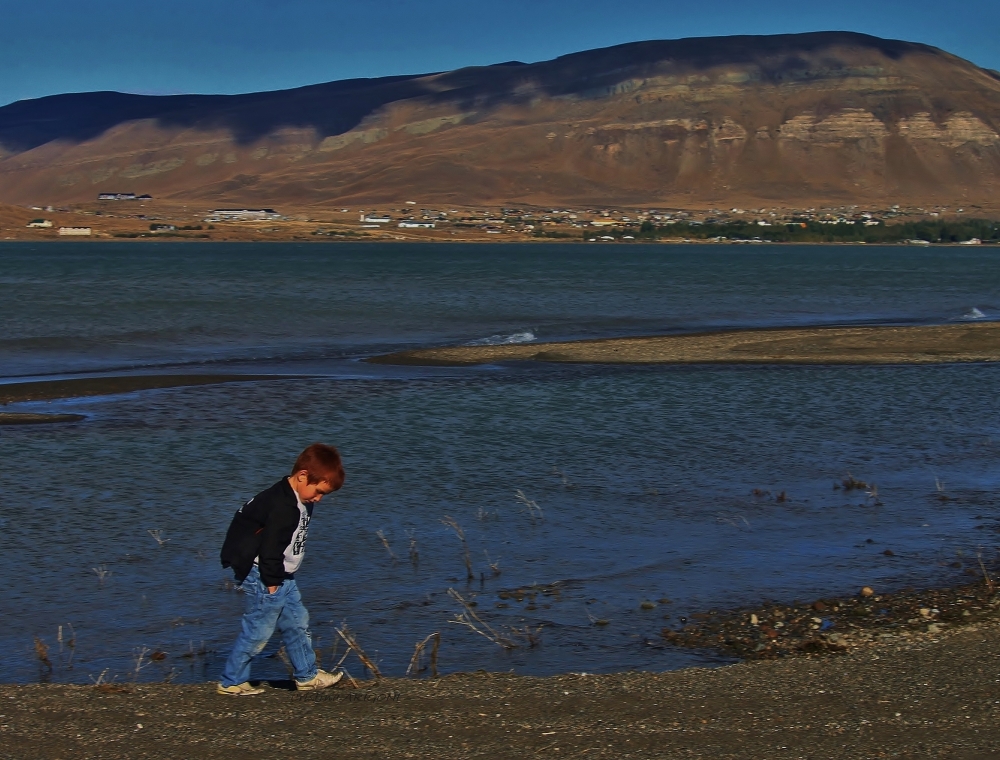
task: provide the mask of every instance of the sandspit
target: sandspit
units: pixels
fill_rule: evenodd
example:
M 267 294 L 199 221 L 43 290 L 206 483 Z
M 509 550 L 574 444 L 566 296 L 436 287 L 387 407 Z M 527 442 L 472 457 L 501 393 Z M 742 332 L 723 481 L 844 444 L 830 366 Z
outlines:
M 0 405 L 20 402 L 39 401 L 118 394 L 138 391 L 226 383 L 281 379 L 286 376 L 262 375 L 189 374 L 185 375 L 138 375 L 78 378 L 59 380 L 45 380 L 4 384 L 0 384 Z M 45 421 L 68 421 L 62 419 Z M 50 415 L 32 415 L 42 417 Z M 11 418 L 15 415 L 8 413 Z
M 14 413 L 0 412 L 0 426 L 7 425 L 28 425 L 52 423 L 56 423 L 77 422 L 85 419 L 85 415 L 73 414 L 51 414 L 29 413 Z
M 506 345 L 440 347 L 414 350 L 373 357 L 368 361 L 386 364 L 437 365 L 467 365 L 513 361 L 626 364 L 659 363 L 694 364 L 703 363 L 752 364 L 900 364 L 966 362 L 988 362 L 1000 360 L 1000 322 L 987 322 L 924 326 L 881 326 L 796 328 L 728 331 L 692 334 Z

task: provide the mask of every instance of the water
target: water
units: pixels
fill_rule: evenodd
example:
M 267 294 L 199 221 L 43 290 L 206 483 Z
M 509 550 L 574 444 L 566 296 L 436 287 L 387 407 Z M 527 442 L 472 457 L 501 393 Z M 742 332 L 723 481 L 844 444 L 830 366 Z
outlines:
M 695 331 L 723 327 L 848 323 L 927 324 L 1000 315 L 1000 278 L 990 250 L 818 247 L 233 245 L 15 245 L 0 246 L 0 374 L 6 379 L 124 371 L 269 371 L 297 377 L 17 406 L 18 410 L 73 411 L 88 417 L 76 425 L 0 428 L 0 535 L 11 576 L 0 606 L 0 682 L 37 680 L 34 636 L 49 644 L 55 680 L 84 682 L 104 671 L 127 679 L 135 649 L 162 649 L 169 657 L 140 671 L 140 679 L 202 680 L 215 677 L 235 632 L 243 598 L 227 588 L 216 555 L 229 518 L 240 503 L 281 476 L 299 449 L 315 439 L 337 444 L 344 454 L 348 483 L 318 507 L 299 581 L 328 665 L 334 626 L 346 621 L 387 674 L 402 675 L 417 640 L 441 630 L 441 670 L 486 669 L 535 673 L 660 669 L 718 662 L 711 654 L 658 647 L 658 630 L 692 612 L 731 605 L 951 581 L 964 577 L 949 564 L 993 557 L 1000 424 L 993 401 L 1000 391 L 1000 369 L 986 364 L 909 367 L 619 367 L 508 365 L 459 369 L 367 366 L 358 357 L 412 346 Z M 476 611 L 498 630 L 542 626 L 541 646 L 504 651 L 458 624 L 449 587 L 477 602 Z M 878 500 L 831 487 L 848 473 L 878 485 Z M 442 519 L 448 516 L 465 530 L 476 579 L 467 583 L 461 543 Z M 560 582 L 532 600 L 502 599 L 499 590 Z M 265 656 L 254 676 L 283 676 L 279 660 Z M 543 511 L 541 518 L 515 496 L 517 488 Z M 411 539 L 420 555 L 415 567 L 408 558 Z M 77 638 L 68 668 L 70 624 Z M 641 601 L 672 600 L 643 611 Z M 395 560 L 375 533 L 383 531 Z

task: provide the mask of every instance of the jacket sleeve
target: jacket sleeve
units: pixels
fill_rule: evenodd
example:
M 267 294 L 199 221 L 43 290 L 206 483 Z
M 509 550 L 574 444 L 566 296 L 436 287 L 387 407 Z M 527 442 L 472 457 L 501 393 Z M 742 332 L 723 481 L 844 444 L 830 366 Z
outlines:
M 291 540 L 298 522 L 298 513 L 295 514 L 295 521 L 289 523 L 280 510 L 272 509 L 267 513 L 264 522 L 259 553 L 259 571 L 261 580 L 265 586 L 276 586 L 281 584 L 287 577 L 284 567 L 284 553 Z

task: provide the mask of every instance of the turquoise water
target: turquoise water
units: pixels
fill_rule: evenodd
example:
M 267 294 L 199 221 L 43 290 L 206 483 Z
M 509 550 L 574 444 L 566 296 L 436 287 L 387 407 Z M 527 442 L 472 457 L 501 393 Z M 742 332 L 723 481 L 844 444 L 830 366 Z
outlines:
M 406 346 L 694 331 L 724 327 L 846 323 L 944 323 L 979 310 L 988 319 L 1000 313 L 1000 275 L 990 250 L 818 247 L 232 245 L 88 245 L 0 245 L 0 373 L 5 379 L 132 371 L 270 371 L 294 378 L 21 405 L 18 410 L 75 411 L 87 419 L 72 425 L 0 428 L 0 534 L 14 579 L 1 604 L 0 681 L 35 681 L 34 636 L 49 644 L 56 680 L 85 682 L 105 670 L 127 679 L 135 649 L 161 649 L 169 657 L 140 671 L 140 679 L 213 679 L 235 634 L 242 598 L 227 587 L 216 555 L 230 515 L 244 500 L 282 475 L 299 448 L 316 439 L 337 444 L 344 454 L 348 484 L 318 509 L 299 579 L 322 650 L 333 644 L 333 626 L 346 621 L 387 674 L 402 675 L 417 640 L 440 630 L 442 671 L 485 669 L 537 673 L 673 668 L 718 661 L 710 654 L 659 647 L 659 628 L 707 608 L 853 592 L 860 584 L 886 589 L 958 580 L 966 567 L 995 557 L 1000 370 L 987 364 L 910 367 L 627 367 L 508 365 L 458 369 L 395 368 L 364 364 L 359 358 Z M 542 625 L 541 645 L 506 652 L 451 620 L 459 612 L 447 589 L 475 599 L 480 616 L 499 630 Z M 558 583 L 559 592 L 519 602 L 496 595 L 503 589 Z M 878 485 L 878 500 L 831 487 L 848 473 Z M 465 531 L 475 578 L 467 583 L 461 543 L 442 518 L 454 518 Z M 283 676 L 279 660 L 265 656 L 254 675 Z M 56 637 L 77 635 L 71 669 Z M 518 489 L 542 510 L 529 509 L 515 494 Z M 415 566 L 408 557 L 411 539 L 420 554 Z M 641 601 L 672 600 L 643 611 Z

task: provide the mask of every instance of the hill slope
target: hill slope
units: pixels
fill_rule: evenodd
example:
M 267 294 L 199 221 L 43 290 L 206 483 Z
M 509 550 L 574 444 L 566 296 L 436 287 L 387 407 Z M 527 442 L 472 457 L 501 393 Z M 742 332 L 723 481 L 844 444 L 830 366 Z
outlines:
M 115 93 L 72 93 L 0 107 L 0 202 L 57 203 L 92 200 L 100 191 L 131 191 L 209 205 L 246 204 L 293 206 L 415 200 L 459 204 L 495 202 L 674 205 L 745 203 L 800 205 L 816 202 L 992 203 L 1000 186 L 1000 76 L 930 46 L 835 32 L 798 35 L 712 38 L 642 42 L 573 54 L 537 64 L 510 63 L 427 75 L 335 82 L 290 90 L 231 96 L 140 96 Z

